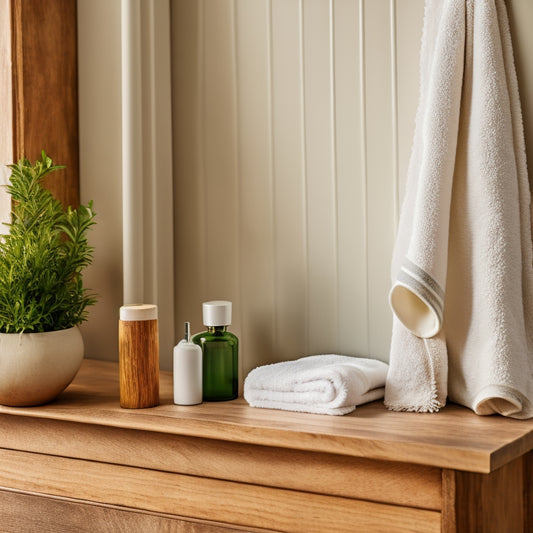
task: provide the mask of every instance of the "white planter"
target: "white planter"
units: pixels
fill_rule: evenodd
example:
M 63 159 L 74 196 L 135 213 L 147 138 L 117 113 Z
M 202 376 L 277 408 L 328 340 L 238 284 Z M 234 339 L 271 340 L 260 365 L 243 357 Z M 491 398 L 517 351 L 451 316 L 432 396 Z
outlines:
M 40 333 L 6 334 L 0 332 L 0 404 L 12 406 L 26 406 L 43 404 L 53 400 L 70 384 L 81 366 L 84 354 L 84 346 L 82 336 L 78 326 L 64 330 Z

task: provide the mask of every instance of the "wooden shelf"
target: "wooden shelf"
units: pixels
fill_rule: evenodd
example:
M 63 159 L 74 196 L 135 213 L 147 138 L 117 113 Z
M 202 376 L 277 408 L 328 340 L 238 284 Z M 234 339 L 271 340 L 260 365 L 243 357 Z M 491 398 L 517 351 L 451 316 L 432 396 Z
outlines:
M 400 531 L 455 531 L 464 526 L 495 523 L 493 499 L 496 495 L 505 505 L 505 531 L 513 531 L 509 510 L 514 504 L 517 530 L 528 520 L 529 478 L 533 445 L 533 421 L 517 421 L 498 416 L 480 417 L 466 409 L 452 404 L 436 414 L 397 413 L 386 410 L 381 401 L 358 407 L 354 413 L 340 417 L 251 408 L 243 399 L 185 407 L 172 403 L 172 374 L 161 372 L 161 405 L 149 409 L 131 410 L 119 408 L 118 364 L 86 359 L 75 381 L 53 404 L 30 408 L 0 407 L 0 500 L 10 501 L 9 509 L 14 509 L 13 490 L 22 497 L 40 495 L 36 502 L 46 501 L 43 495 L 54 498 L 54 505 L 92 505 L 91 509 L 114 510 L 123 518 L 126 508 L 157 515 L 162 521 L 175 520 L 177 524 L 194 523 L 196 527 L 252 528 L 294 531 L 324 531 L 328 524 L 336 523 L 336 531 L 351 530 L 353 522 L 364 525 L 365 531 L 378 530 L 384 524 L 396 523 Z M 486 512 L 466 512 L 470 500 L 479 506 L 480 493 L 486 494 Z M 322 508 L 327 519 L 319 519 L 307 511 Z M 274 517 L 264 504 L 276 505 L 280 509 Z M 83 484 L 71 474 L 73 470 L 85 478 Z M 232 493 L 232 505 L 221 494 Z
M 384 460 L 399 461 L 474 472 L 488 473 L 533 449 L 533 421 L 519 421 L 497 416 L 479 417 L 469 410 L 453 404 L 435 414 L 399 413 L 386 410 L 381 401 L 358 407 L 352 414 L 339 417 L 252 408 L 242 399 L 229 402 L 206 403 L 196 406 L 177 406 L 172 403 L 172 373 L 161 372 L 161 405 L 156 408 L 133 410 L 119 408 L 118 368 L 115 363 L 86 360 L 72 385 L 52 404 L 31 408 L 13 408 L 0 406 L 0 414 L 6 414 L 171 434 L 301 450 L 330 453 Z

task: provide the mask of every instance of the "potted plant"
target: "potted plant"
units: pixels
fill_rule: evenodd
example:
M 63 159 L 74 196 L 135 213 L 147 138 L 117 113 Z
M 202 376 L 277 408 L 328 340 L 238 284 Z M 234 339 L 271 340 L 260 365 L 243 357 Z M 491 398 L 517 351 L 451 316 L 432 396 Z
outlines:
M 0 404 L 17 406 L 36 405 L 51 401 L 71 382 L 79 369 L 84 355 L 83 339 L 78 327 L 87 317 L 87 307 L 95 302 L 95 298 L 82 285 L 82 270 L 91 263 L 93 251 L 87 240 L 87 232 L 94 223 L 94 215 L 91 202 L 86 206 L 64 210 L 62 205 L 42 184 L 43 179 L 52 172 L 65 167 L 55 166 L 43 150 L 40 159 L 33 165 L 25 158 L 10 166 L 11 171 L 10 184 L 6 187 L 12 198 L 11 221 L 8 234 L 0 236 Z

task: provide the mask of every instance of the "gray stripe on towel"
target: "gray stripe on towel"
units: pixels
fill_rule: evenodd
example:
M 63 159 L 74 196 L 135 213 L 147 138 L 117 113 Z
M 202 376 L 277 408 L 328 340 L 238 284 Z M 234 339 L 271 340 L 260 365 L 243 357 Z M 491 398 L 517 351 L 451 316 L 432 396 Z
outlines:
M 430 307 L 434 310 L 440 322 L 442 322 L 443 316 L 443 301 L 436 295 L 434 291 L 426 285 L 417 277 L 415 277 L 409 272 L 402 267 L 398 275 L 398 282 L 411 290 L 425 302 Z
M 433 291 L 438 298 L 442 301 L 444 300 L 445 292 L 437 281 L 425 271 L 406 257 L 404 257 L 402 268 L 408 272 L 416 277 L 431 290 Z

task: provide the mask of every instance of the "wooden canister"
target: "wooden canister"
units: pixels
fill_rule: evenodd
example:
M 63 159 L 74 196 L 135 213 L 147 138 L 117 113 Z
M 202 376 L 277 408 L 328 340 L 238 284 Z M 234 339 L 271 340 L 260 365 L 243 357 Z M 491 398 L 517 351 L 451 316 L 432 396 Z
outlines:
M 147 408 L 159 405 L 159 342 L 157 312 L 157 306 L 150 304 L 123 305 L 120 309 L 119 332 L 119 370 L 120 392 L 120 406 L 124 408 Z

